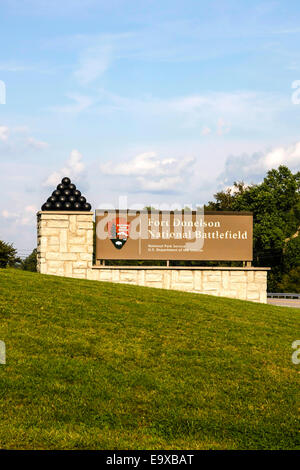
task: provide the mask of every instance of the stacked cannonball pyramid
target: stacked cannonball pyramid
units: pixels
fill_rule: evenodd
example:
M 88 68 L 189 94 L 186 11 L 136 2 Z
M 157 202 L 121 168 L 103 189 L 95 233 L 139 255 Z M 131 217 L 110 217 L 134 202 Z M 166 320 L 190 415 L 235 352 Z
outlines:
M 91 205 L 87 202 L 85 197 L 81 195 L 81 193 L 71 181 L 68 177 L 64 177 L 61 182 L 53 192 L 51 196 L 46 200 L 48 201 L 42 205 L 42 211 L 91 211 Z

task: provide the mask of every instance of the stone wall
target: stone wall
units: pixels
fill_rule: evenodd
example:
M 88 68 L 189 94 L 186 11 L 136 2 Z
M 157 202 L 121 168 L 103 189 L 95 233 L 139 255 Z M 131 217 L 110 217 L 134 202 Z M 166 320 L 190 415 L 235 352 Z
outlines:
M 55 212 L 45 211 L 37 213 L 38 221 L 38 261 L 37 268 L 40 273 L 70 277 L 154 287 L 220 296 L 266 303 L 267 297 L 267 268 L 259 268 L 247 267 L 243 268 L 191 267 L 140 267 L 92 266 L 93 250 L 93 212 Z
M 132 284 L 143 286 L 161 288 L 228 297 L 238 299 L 267 303 L 267 268 L 216 268 L 196 267 L 192 268 L 186 267 L 114 267 L 95 266 L 87 272 L 88 279 Z
M 87 270 L 92 267 L 93 249 L 93 212 L 41 212 L 37 213 L 38 223 L 37 262 L 37 268 L 40 273 L 49 274 L 78 278 L 87 278 Z

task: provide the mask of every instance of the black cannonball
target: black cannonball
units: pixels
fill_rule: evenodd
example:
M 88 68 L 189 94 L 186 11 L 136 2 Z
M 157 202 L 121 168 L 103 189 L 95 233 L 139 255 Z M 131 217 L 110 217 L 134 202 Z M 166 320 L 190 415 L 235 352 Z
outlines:
M 67 186 L 68 184 L 69 186 L 71 182 L 70 178 L 66 177 L 64 177 L 61 182 L 63 184 Z
M 57 200 L 55 196 L 50 196 L 47 200 L 47 202 L 52 203 L 56 202 L 56 200 Z
M 78 199 L 81 204 L 85 204 L 86 202 L 86 198 L 84 196 L 80 196 L 79 199 Z
M 69 202 L 73 203 L 76 202 L 76 197 L 74 195 L 70 195 L 68 199 L 69 201 Z
M 62 208 L 62 203 L 58 201 L 59 202 L 55 202 L 54 204 L 55 210 L 61 210 Z
M 76 189 L 76 188 L 75 184 L 71 183 L 70 185 L 69 183 L 69 188 L 71 191 L 75 191 Z
M 52 194 L 53 197 L 58 198 L 61 194 L 60 190 L 54 190 Z
M 79 190 L 75 190 L 74 193 L 73 193 L 76 198 L 79 198 L 81 196 L 81 192 Z
M 73 192 L 69 189 L 65 189 L 63 192 L 65 196 L 69 197 L 72 193 Z
M 43 203 L 42 210 L 43 211 L 48 211 L 52 209 L 54 208 L 52 207 L 54 207 L 52 203 L 47 201 L 44 205 Z
M 63 195 L 62 194 L 59 198 L 59 201 L 63 203 L 66 201 L 66 197 Z
M 79 203 L 81 202 L 75 202 L 73 206 L 74 208 L 74 210 L 76 210 L 80 211 L 82 208 L 81 204 Z
M 63 209 L 70 211 L 72 209 L 72 205 L 71 203 L 67 201 L 67 203 L 66 201 L 63 205 Z
M 64 184 L 60 183 L 59 185 L 58 183 L 57 190 L 64 191 L 62 190 L 66 189 L 66 186 Z
M 88 211 L 92 210 L 91 209 L 91 204 L 87 203 L 86 202 L 83 206 L 83 210 Z

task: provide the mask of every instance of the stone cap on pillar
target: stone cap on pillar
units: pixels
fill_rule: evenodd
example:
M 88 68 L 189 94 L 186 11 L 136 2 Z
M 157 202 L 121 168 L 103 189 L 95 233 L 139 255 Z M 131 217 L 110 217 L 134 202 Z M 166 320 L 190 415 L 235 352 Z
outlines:
M 65 212 L 74 213 L 89 213 L 91 210 L 91 204 L 86 201 L 86 199 L 71 181 L 69 177 L 64 177 L 58 185 L 56 189 L 52 193 L 52 194 L 42 206 L 42 212 L 60 212 L 67 213 Z

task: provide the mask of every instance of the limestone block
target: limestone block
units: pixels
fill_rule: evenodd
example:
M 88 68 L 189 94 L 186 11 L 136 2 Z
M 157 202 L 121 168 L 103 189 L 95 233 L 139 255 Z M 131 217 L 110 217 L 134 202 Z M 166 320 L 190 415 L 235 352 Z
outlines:
M 124 282 L 132 282 L 137 281 L 137 275 L 136 271 L 127 272 L 121 271 L 120 272 L 120 280 Z
M 67 247 L 68 241 L 68 231 L 64 229 L 61 229 L 60 232 L 60 237 L 59 235 L 60 241 L 60 250 L 61 252 L 65 252 L 69 251 Z
M 78 229 L 77 227 L 77 230 L 73 233 L 80 237 L 82 236 L 86 236 L 86 233 L 91 230 L 82 229 Z
M 267 303 L 267 292 L 265 291 L 263 292 L 261 292 L 259 297 L 259 301 L 262 303 Z
M 73 268 L 73 273 L 76 274 L 86 274 L 86 269 L 78 268 Z
M 77 215 L 77 222 L 91 222 L 93 219 L 93 214 L 88 214 L 86 215 L 81 214 Z
M 92 231 L 93 227 L 93 223 L 92 221 L 90 222 L 78 222 L 77 224 L 77 228 L 80 229 L 91 229 Z
M 179 273 L 179 277 L 182 279 L 187 278 L 185 277 L 190 278 L 193 276 L 193 271 L 191 270 L 180 270 Z
M 230 273 L 227 271 L 222 271 L 221 277 L 221 281 L 222 289 L 224 289 L 224 290 L 229 288 L 230 277 Z
M 248 291 L 247 294 L 247 300 L 259 300 L 259 293 L 258 291 L 256 292 L 253 291 L 251 292 Z
M 255 271 L 255 281 L 266 281 L 266 272 L 257 271 L 256 273 Z
M 66 276 L 71 276 L 72 274 L 73 266 L 73 262 L 71 261 L 64 261 L 64 265 L 65 273 Z
M 80 258 L 81 260 L 92 261 L 92 254 L 90 253 L 80 253 Z
M 48 244 L 48 239 L 50 244 L 50 242 L 51 236 L 49 239 L 46 237 L 40 237 L 38 240 L 38 245 L 40 249 L 46 249 Z
M 59 253 L 59 259 L 63 261 L 77 261 L 78 257 L 76 253 L 70 253 L 66 252 L 68 253 Z
M 80 274 L 78 273 L 73 273 L 71 277 L 74 278 L 81 279 L 85 279 L 86 277 L 86 272 L 84 271 L 85 272 Z
M 52 228 L 50 227 L 57 228 L 68 228 L 69 226 L 69 221 L 67 220 L 48 220 L 48 221 L 44 223 L 47 223 L 47 227 Z
M 42 227 L 39 233 L 41 237 L 48 236 L 59 236 L 60 232 L 61 231 L 57 228 L 54 228 Z
M 193 283 L 193 277 L 192 273 L 191 275 L 182 275 L 182 272 L 179 276 L 178 282 L 183 283 Z
M 47 221 L 45 220 L 39 220 L 38 223 L 38 228 L 45 227 L 47 227 Z
M 198 271 L 194 271 L 194 289 L 200 291 L 202 288 L 202 272 L 197 270 Z
M 47 251 L 45 254 L 46 261 L 47 260 L 61 260 L 61 254 L 58 252 L 51 252 Z
M 230 284 L 241 283 L 247 284 L 247 277 L 239 272 L 239 275 L 236 274 L 235 272 L 233 277 L 231 272 L 230 274 Z
M 247 285 L 247 291 L 250 292 L 256 292 L 259 288 L 259 284 L 258 284 L 254 282 L 248 282 Z
M 171 280 L 170 271 L 167 270 L 163 272 L 163 280 L 162 287 L 166 289 L 169 289 L 171 285 Z
M 86 242 L 89 244 L 93 244 L 93 230 L 86 230 Z
M 99 282 L 100 278 L 100 274 L 99 270 L 93 269 L 87 269 L 87 279 L 92 280 L 98 280 Z
M 105 270 L 101 271 L 100 269 L 100 280 L 103 281 L 111 281 L 112 275 L 111 270 Z
M 162 272 L 158 271 L 155 273 L 150 273 L 146 272 L 146 283 L 154 281 L 155 282 L 162 282 L 163 279 L 161 278 L 163 277 Z
M 85 245 L 70 245 L 68 251 L 71 253 L 83 253 L 87 251 L 87 246 Z M 65 251 L 67 251 L 66 249 Z
M 206 291 L 218 291 L 220 287 L 220 284 L 217 282 L 203 282 L 202 287 L 203 290 Z
M 74 269 L 81 268 L 87 268 L 87 261 L 74 261 L 73 263 L 73 267 Z
M 79 245 L 80 244 L 85 244 L 86 242 L 86 240 L 84 236 L 79 237 L 77 236 L 69 235 L 68 239 L 68 243 L 71 244 Z
M 115 270 L 111 270 L 112 282 L 119 282 L 120 278 L 120 270 L 116 269 Z
M 55 236 L 50 236 L 48 239 L 49 245 L 59 245 L 60 241 L 59 237 Z
M 77 221 L 77 216 L 75 215 L 71 215 L 69 219 L 69 229 L 72 234 L 75 234 L 77 230 L 77 224 L 76 219 Z
M 207 281 L 210 282 L 220 282 L 221 280 L 221 272 L 219 273 L 209 274 L 207 277 Z
M 64 264 L 63 261 L 53 260 L 49 260 L 48 262 L 48 266 L 51 268 L 64 268 Z
M 67 214 L 54 214 L 42 213 L 44 214 L 40 214 L 41 220 L 69 220 L 69 217 L 71 217 Z

